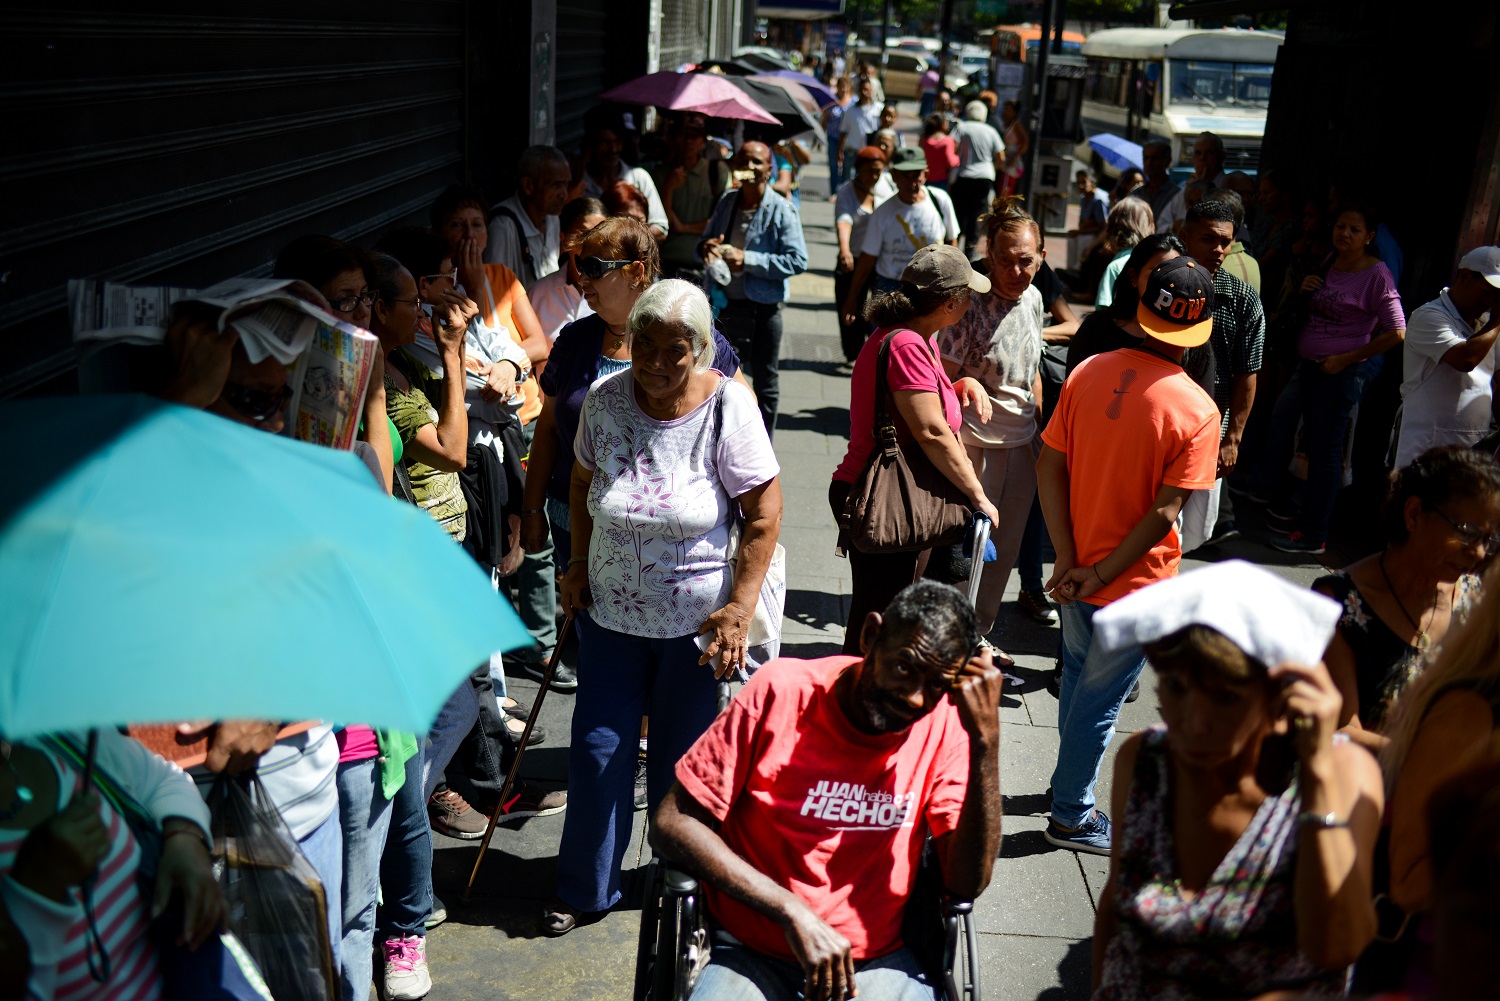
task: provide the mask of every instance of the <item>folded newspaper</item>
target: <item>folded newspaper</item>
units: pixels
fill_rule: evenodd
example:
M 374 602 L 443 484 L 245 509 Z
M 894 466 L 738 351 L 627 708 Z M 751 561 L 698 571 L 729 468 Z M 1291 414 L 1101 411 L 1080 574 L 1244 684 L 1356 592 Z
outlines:
M 379 341 L 371 333 L 340 320 L 304 296 L 314 293 L 310 286 L 293 280 L 234 278 L 204 290 L 168 287 L 132 286 L 94 279 L 71 279 L 68 286 L 70 320 L 81 361 L 106 347 L 122 344 L 162 346 L 176 307 L 187 302 L 218 311 L 217 328 L 234 327 L 252 365 L 272 357 L 288 367 L 288 384 L 292 391 L 285 433 L 301 440 L 346 450 L 352 447 Z

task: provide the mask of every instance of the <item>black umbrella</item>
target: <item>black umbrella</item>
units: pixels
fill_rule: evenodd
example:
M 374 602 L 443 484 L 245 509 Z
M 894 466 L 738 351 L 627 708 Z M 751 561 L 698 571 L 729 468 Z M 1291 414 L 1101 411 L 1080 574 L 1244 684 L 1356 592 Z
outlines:
M 726 79 L 743 90 L 763 108 L 780 122 L 782 126 L 756 125 L 747 127 L 747 134 L 753 134 L 763 139 L 778 140 L 810 131 L 816 132 L 822 129 L 821 123 L 783 88 L 763 81 L 741 76 L 726 75 Z
M 735 59 L 717 59 L 715 60 L 708 60 L 699 65 L 699 71 L 706 71 L 712 69 L 717 69 L 727 76 L 746 76 L 762 72 L 763 70 L 749 63 Z

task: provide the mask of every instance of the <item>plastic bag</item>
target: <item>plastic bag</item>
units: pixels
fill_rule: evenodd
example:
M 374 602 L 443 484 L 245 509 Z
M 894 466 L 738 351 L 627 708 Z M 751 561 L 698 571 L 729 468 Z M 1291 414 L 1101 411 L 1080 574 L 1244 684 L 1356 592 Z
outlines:
M 252 776 L 248 781 L 221 777 L 207 795 L 214 841 L 214 869 L 229 909 L 232 929 L 258 965 L 276 1001 L 337 1001 L 324 887 L 260 782 Z

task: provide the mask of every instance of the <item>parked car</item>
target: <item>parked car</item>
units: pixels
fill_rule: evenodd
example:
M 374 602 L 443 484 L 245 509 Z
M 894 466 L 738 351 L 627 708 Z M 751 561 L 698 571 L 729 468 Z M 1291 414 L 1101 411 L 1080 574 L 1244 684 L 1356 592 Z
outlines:
M 892 48 L 885 51 L 884 91 L 888 99 L 905 99 L 914 100 L 920 98 L 920 78 L 932 64 L 925 54 L 906 48 L 897 49 Z M 877 48 L 857 49 L 857 58 L 879 66 L 882 52 Z

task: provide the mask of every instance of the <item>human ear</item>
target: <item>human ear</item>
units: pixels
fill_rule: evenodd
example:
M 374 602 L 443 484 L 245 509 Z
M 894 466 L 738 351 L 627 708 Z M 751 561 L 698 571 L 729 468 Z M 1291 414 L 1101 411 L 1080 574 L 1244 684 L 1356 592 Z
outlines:
M 876 645 L 883 620 L 881 613 L 872 610 L 867 615 L 861 627 L 860 638 L 860 649 L 862 654 L 869 656 L 873 651 Z

